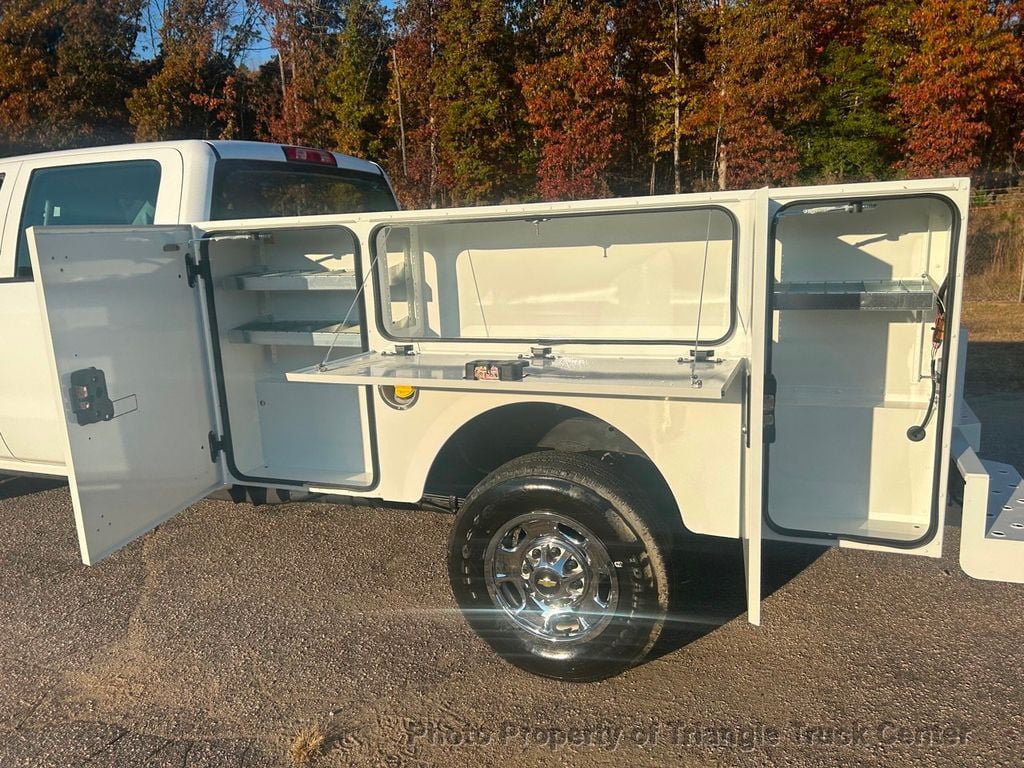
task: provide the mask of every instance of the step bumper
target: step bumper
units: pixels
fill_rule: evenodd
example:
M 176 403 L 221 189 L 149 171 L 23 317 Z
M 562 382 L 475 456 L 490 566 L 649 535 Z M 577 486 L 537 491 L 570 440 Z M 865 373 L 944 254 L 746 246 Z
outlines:
M 1011 465 L 979 459 L 966 434 L 954 429 L 953 454 L 957 466 L 965 481 L 961 530 L 960 563 L 965 573 L 977 579 L 1024 583 L 1024 483 L 1018 471 Z

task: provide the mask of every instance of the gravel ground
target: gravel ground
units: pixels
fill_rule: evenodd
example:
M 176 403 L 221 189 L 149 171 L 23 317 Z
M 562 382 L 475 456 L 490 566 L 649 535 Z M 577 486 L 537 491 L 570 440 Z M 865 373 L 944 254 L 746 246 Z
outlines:
M 17 478 L 0 489 L 0 767 L 83 766 L 288 766 L 292 744 L 303 731 L 324 736 L 312 766 L 527 765 L 708 765 L 1021 766 L 1024 762 L 1024 666 L 1019 663 L 1024 624 L 1024 587 L 970 580 L 956 566 L 958 527 L 946 527 L 947 556 L 938 560 L 786 545 L 767 547 L 764 627 L 752 628 L 744 622 L 740 554 L 731 542 L 687 554 L 694 561 L 690 607 L 649 662 L 615 679 L 583 686 L 540 680 L 503 663 L 467 629 L 454 607 L 444 576 L 445 541 L 453 519 L 443 514 L 308 504 L 263 509 L 205 500 L 94 568 L 79 563 L 68 489 L 56 483 Z M 971 401 L 990 429 L 987 441 L 1021 464 L 1023 400 L 994 396 Z

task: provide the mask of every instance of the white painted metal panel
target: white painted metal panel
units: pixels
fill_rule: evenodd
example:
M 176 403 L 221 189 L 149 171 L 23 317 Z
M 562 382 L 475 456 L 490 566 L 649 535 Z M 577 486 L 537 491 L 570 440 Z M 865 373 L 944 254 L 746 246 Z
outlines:
M 463 390 L 423 389 L 414 407 L 400 411 L 386 406 L 378 395 L 375 413 L 379 439 L 380 484 L 371 492 L 374 497 L 413 503 L 421 500 L 428 474 L 443 445 L 464 425 L 480 415 L 505 407 L 526 403 L 552 404 L 573 408 L 608 423 L 651 458 L 677 502 L 684 524 L 692 533 L 738 538 L 740 534 L 742 440 L 741 429 L 742 408 L 741 389 L 738 380 L 723 400 L 675 400 L 655 398 L 530 394 L 484 391 L 472 395 Z
M 48 344 L 43 329 L 44 322 L 37 291 L 30 277 L 22 276 L 14 281 L 0 284 L 0 324 L 7 338 L 18 341 L 7 345 L 0 359 L 0 425 L 13 456 L 19 461 L 19 471 L 52 474 L 64 474 L 56 468 L 64 462 L 62 427 L 59 401 L 55 401 L 49 386 Z M 0 277 L 13 275 L 23 212 L 34 172 L 45 169 L 68 168 L 88 164 L 148 160 L 158 160 L 161 169 L 160 184 L 154 215 L 156 224 L 177 224 L 182 203 L 183 167 L 182 153 L 176 147 L 161 144 L 98 148 L 36 155 L 22 159 L 19 173 L 8 178 L 10 198 L 6 224 L 0 231 L 0 265 Z
M 184 263 L 192 231 L 187 227 L 62 227 L 29 230 L 29 241 L 50 346 L 53 395 L 62 404 L 67 464 L 83 560 L 92 565 L 222 485 L 220 467 L 209 458 L 208 434 L 213 426 L 213 407 L 197 289 L 189 287 Z M 111 399 L 116 400 L 113 420 L 80 426 L 70 404 L 69 383 L 71 372 L 95 366 L 104 372 Z
M 758 191 L 756 203 L 758 213 L 752 217 L 753 241 L 749 246 L 751 270 L 744 284 L 747 290 L 746 300 L 738 303 L 749 308 L 749 326 L 748 373 L 746 383 L 747 411 L 744 424 L 742 524 L 739 532 L 743 545 L 747 612 L 748 622 L 756 626 L 761 624 L 764 456 L 764 423 L 762 405 L 765 401 L 765 380 L 764 353 L 770 334 L 766 308 L 769 286 L 767 274 L 768 220 L 773 211 L 768 189 Z

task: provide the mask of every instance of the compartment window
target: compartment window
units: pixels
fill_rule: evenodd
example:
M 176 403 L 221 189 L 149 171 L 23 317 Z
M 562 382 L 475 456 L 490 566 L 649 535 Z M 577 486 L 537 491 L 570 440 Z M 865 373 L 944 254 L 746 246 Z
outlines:
M 26 231 L 30 226 L 83 225 L 153 225 L 161 176 L 160 164 L 153 160 L 140 160 L 46 168 L 33 171 L 22 215 L 16 261 L 16 276 L 29 278 L 32 273 Z
M 272 161 L 224 160 L 217 163 L 214 180 L 211 220 L 220 220 L 296 216 L 397 210 L 397 203 L 383 175 L 336 168 L 319 168 Z
M 593 216 L 579 215 L 384 227 L 376 234 L 374 249 L 383 332 L 397 338 L 485 340 L 564 340 L 689 343 L 699 334 L 701 342 L 718 343 L 730 335 L 734 313 L 735 219 L 718 207 L 678 210 L 631 212 Z

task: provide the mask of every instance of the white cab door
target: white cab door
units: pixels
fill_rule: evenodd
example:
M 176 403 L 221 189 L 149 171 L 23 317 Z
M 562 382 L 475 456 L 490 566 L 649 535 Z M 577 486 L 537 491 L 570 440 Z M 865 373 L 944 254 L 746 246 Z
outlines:
M 67 464 L 82 556 L 87 565 L 97 562 L 222 485 L 222 468 L 210 458 L 209 433 L 214 430 L 215 416 L 199 290 L 190 286 L 185 256 L 192 254 L 190 227 L 73 227 L 33 228 L 29 233 L 30 248 L 51 354 L 52 385 L 62 406 Z

